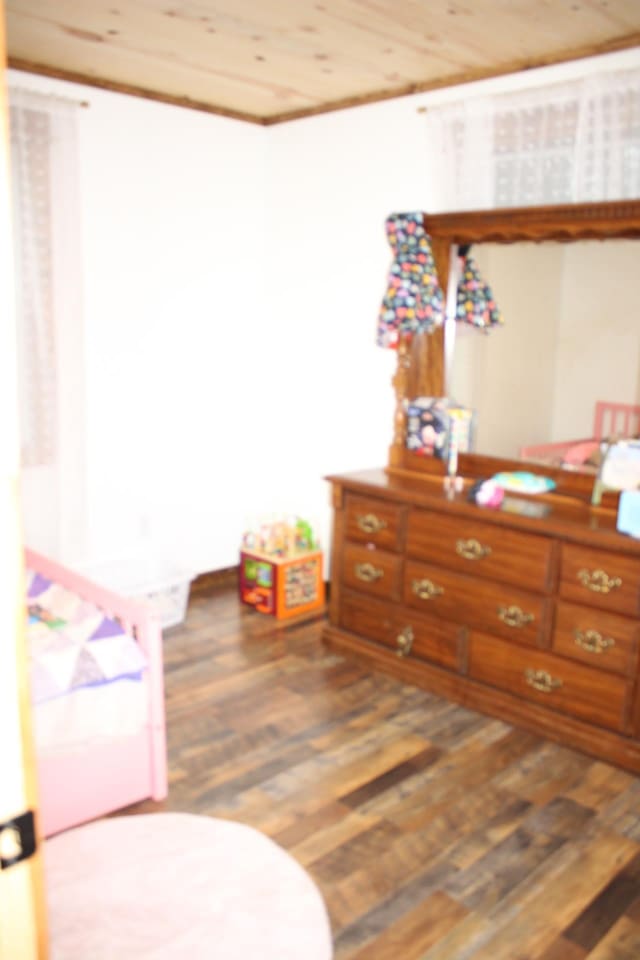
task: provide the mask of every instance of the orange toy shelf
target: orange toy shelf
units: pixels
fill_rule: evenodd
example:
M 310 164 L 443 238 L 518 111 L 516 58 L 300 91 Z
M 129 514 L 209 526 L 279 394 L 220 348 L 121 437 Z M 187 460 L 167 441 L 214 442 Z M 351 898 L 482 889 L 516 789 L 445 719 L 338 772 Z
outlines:
M 312 551 L 284 556 L 274 556 L 250 550 L 242 550 L 240 554 L 240 594 L 242 602 L 253 606 L 260 612 L 272 615 L 279 619 L 296 617 L 322 608 L 325 601 L 325 587 L 323 577 L 323 557 L 321 551 Z

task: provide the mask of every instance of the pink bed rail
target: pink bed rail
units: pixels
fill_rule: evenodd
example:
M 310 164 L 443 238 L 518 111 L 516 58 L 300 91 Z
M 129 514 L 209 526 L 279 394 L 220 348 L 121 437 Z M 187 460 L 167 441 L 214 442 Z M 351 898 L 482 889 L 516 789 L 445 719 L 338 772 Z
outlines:
M 519 450 L 520 459 L 537 460 L 548 462 L 561 463 L 565 455 L 574 447 L 594 441 L 599 441 L 608 437 L 628 438 L 640 436 L 640 405 L 603 401 L 599 401 L 595 404 L 593 435 L 589 438 L 577 439 L 550 443 L 523 445 Z
M 594 438 L 585 438 L 576 440 L 555 442 L 543 444 L 535 444 L 519 447 L 519 458 L 529 460 L 539 460 L 550 463 L 555 463 L 560 464 L 567 453 L 574 447 L 580 444 L 587 444 Z
M 158 801 L 167 796 L 167 770 L 162 641 L 162 633 L 158 619 L 147 607 L 102 587 L 54 561 L 27 548 L 24 553 L 27 566 L 91 602 L 106 614 L 120 622 L 125 630 L 135 636 L 147 658 L 148 708 L 147 723 L 139 733 L 119 737 L 109 742 L 67 755 L 45 755 L 38 757 L 38 771 L 40 802 L 39 821 L 41 834 L 47 836 L 148 798 Z
M 596 402 L 594 425 L 594 436 L 598 439 L 609 437 L 629 438 L 640 436 L 640 405 L 633 405 L 621 403 L 603 402 Z

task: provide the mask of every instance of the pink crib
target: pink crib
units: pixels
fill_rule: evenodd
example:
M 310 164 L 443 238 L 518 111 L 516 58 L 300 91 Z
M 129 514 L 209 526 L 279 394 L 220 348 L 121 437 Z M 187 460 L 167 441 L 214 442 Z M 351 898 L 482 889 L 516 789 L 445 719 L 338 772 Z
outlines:
M 601 441 L 611 438 L 628 438 L 640 436 L 640 405 L 603 401 L 598 401 L 595 406 L 593 432 L 592 437 L 551 443 L 526 445 L 519 449 L 519 458 L 557 466 L 579 467 L 585 469 L 586 462 L 599 451 Z M 594 474 L 598 468 L 592 467 Z
M 141 699 L 137 708 L 135 729 L 95 731 L 84 737 L 82 729 L 74 737 L 73 743 L 38 745 L 38 727 L 47 723 L 45 704 L 35 704 L 33 708 L 40 804 L 39 817 L 41 834 L 48 836 L 148 798 L 161 801 L 167 794 L 167 773 L 162 643 L 161 629 L 156 617 L 144 606 L 105 589 L 51 560 L 27 548 L 25 555 L 26 567 L 96 606 L 137 640 L 147 664 L 140 686 Z M 85 701 L 100 694 L 95 690 L 83 691 Z M 101 704 L 100 709 L 107 715 L 107 705 Z

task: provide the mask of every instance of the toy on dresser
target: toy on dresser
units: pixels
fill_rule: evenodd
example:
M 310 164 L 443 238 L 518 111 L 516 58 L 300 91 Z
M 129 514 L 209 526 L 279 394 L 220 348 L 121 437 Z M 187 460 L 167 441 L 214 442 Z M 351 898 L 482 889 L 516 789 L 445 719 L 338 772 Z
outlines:
M 407 421 L 406 448 L 421 456 L 434 456 L 446 461 L 452 448 L 457 452 L 470 452 L 473 448 L 473 437 L 475 422 L 474 412 L 444 397 L 420 397 L 409 402 L 407 406 Z

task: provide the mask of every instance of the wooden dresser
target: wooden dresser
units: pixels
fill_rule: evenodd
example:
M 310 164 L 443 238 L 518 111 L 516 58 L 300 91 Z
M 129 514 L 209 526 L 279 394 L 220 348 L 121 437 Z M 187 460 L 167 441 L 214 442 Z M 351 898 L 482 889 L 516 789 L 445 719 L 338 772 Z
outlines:
M 549 496 L 542 500 L 507 496 L 501 509 L 481 508 L 470 502 L 465 492 L 447 495 L 441 477 L 403 477 L 381 469 L 330 477 L 334 514 L 329 624 L 323 636 L 328 643 L 356 653 L 406 681 L 640 773 L 640 692 L 638 688 L 638 656 L 640 641 L 640 542 L 615 531 L 615 513 L 593 511 L 587 504 Z

